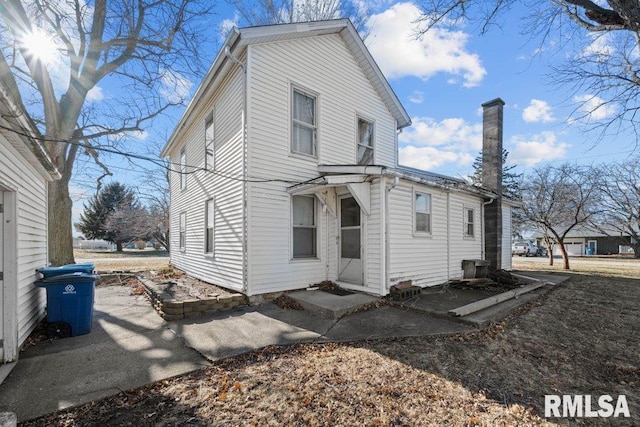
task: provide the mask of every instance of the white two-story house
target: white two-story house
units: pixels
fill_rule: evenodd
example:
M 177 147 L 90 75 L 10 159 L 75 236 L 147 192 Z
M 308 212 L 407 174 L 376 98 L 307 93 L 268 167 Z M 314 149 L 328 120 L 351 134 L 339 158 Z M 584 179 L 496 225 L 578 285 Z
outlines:
M 397 134 L 412 122 L 350 22 L 346 20 L 326 21 L 233 29 L 161 154 L 171 160 L 171 263 L 194 277 L 251 295 L 298 289 L 327 280 L 336 282 L 343 287 L 385 296 L 393 285 L 407 280 L 418 286 L 436 285 L 462 276 L 461 260 L 485 258 L 484 209 L 500 200 L 496 192 L 468 185 L 462 180 L 398 166 Z M 507 244 L 501 268 L 510 267 L 510 232 L 500 230 Z M 498 100 L 484 107 L 498 111 L 502 119 L 502 101 Z M 505 225 L 510 223 L 509 208 L 501 208 Z

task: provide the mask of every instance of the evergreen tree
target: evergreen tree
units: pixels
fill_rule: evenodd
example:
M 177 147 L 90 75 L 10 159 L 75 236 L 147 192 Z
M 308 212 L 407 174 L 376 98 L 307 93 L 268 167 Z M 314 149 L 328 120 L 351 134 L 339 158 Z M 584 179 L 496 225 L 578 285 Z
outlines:
M 116 182 L 107 185 L 89 200 L 88 205 L 84 204 L 84 212 L 81 214 L 79 222 L 75 224 L 76 229 L 83 233 L 84 237 L 88 239 L 102 239 L 116 244 L 118 251 L 122 251 L 122 244 L 130 240 L 128 235 L 121 229 L 127 225 L 121 221 L 110 221 L 113 214 L 119 211 L 130 211 L 139 209 L 139 205 L 133 192 L 124 185 Z
M 513 172 L 517 165 L 508 165 L 506 164 L 509 153 L 506 149 L 503 149 L 502 154 L 503 175 L 502 176 L 503 195 L 513 199 L 520 200 L 521 196 L 520 191 L 520 182 L 522 175 Z M 473 175 L 469 177 L 471 180 L 473 185 L 482 186 L 482 152 L 480 152 L 474 161 L 473 166 L 474 171 Z

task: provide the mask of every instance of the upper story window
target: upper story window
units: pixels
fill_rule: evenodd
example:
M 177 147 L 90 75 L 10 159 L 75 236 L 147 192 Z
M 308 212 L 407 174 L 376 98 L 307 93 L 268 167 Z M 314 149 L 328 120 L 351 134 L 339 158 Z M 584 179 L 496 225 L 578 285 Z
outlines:
M 292 246 L 293 248 L 293 258 L 314 258 L 317 254 L 317 233 L 315 196 L 292 196 L 292 216 L 293 238 Z
M 180 155 L 179 174 L 180 172 L 180 189 L 182 190 L 186 189 L 187 179 L 186 155 L 186 149 L 182 148 Z
M 210 254 L 214 252 L 214 241 L 215 221 L 214 200 L 210 199 L 206 201 L 205 221 L 206 225 L 205 234 L 205 253 Z
M 414 201 L 415 223 L 415 231 L 425 233 L 431 233 L 431 195 L 426 193 L 422 193 L 416 192 Z
M 213 170 L 215 167 L 214 136 L 214 129 L 213 112 L 211 112 L 205 120 L 205 169 L 209 170 Z
M 291 152 L 316 157 L 316 125 L 316 96 L 301 91 L 297 89 L 293 89 L 292 112 L 292 131 Z
M 180 213 L 179 236 L 179 248 L 181 251 L 185 251 L 186 247 L 186 212 L 181 212 L 183 213 Z
M 374 127 L 373 123 L 359 117 L 358 122 L 358 130 L 357 153 L 357 165 L 364 165 L 373 164 L 374 160 L 373 135 Z
M 463 211 L 464 219 L 464 236 L 467 237 L 474 237 L 474 209 L 468 208 L 464 208 L 464 213 Z

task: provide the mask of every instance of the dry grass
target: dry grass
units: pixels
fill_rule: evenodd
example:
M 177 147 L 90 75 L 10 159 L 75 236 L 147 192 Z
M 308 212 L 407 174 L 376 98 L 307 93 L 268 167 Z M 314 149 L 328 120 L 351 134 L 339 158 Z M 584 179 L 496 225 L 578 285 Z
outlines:
M 350 344 L 300 345 L 292 347 L 272 347 L 219 362 L 213 367 L 164 381 L 42 418 L 26 425 L 399 425 L 512 426 L 549 425 L 543 417 L 544 394 L 626 395 L 632 419 L 613 419 L 614 425 L 637 425 L 640 421 L 640 319 L 637 314 L 640 297 L 640 280 L 596 276 L 574 275 L 568 282 L 517 311 L 505 320 L 479 332 L 443 337 L 427 337 L 363 342 Z M 547 420 L 593 425 L 603 425 L 603 419 L 585 419 L 575 420 Z
M 622 277 L 636 278 L 640 277 L 640 259 L 622 258 L 570 257 L 570 272 L 589 275 L 594 274 L 603 276 Z M 542 262 L 528 260 L 518 257 L 513 257 L 513 268 L 519 270 L 544 271 L 564 273 L 563 264 L 562 259 L 558 258 L 554 259 L 554 266 L 549 266 L 547 258 Z
M 122 252 L 80 250 L 76 249 L 73 253 L 77 263 L 90 262 L 95 264 L 97 271 L 102 272 L 127 271 L 134 272 L 139 272 L 153 270 L 160 270 L 169 266 L 169 259 L 168 252 L 164 251 L 157 251 L 152 249 L 140 250 L 135 249 L 131 250 L 126 249 Z

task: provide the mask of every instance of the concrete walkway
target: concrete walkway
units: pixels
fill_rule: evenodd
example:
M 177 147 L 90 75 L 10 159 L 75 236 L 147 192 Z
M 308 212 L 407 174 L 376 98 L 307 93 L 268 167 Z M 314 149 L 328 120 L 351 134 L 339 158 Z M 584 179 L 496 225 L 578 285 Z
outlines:
M 95 400 L 132 388 L 208 366 L 213 361 L 271 345 L 283 345 L 304 342 L 351 341 L 367 339 L 453 333 L 474 330 L 470 326 L 444 319 L 434 318 L 414 310 L 391 307 L 383 307 L 355 314 L 336 320 L 306 311 L 284 310 L 272 304 L 241 309 L 200 318 L 166 322 L 158 316 L 144 297 L 130 295 L 130 288 L 114 286 L 96 289 L 93 324 L 91 334 L 40 343 L 24 351 L 14 369 L 0 386 L 0 411 L 16 412 L 19 421 L 25 421 L 61 409 Z

